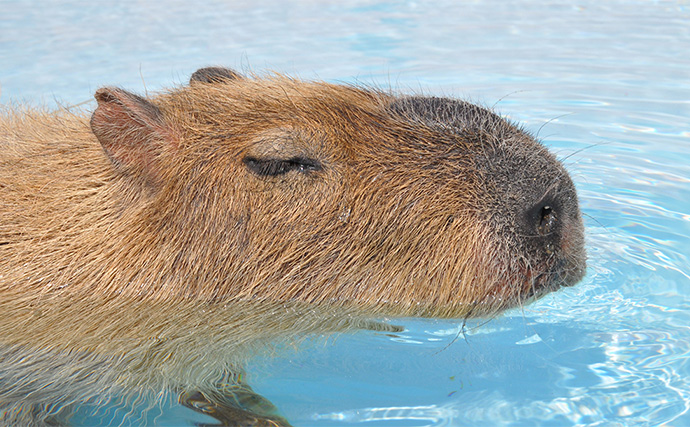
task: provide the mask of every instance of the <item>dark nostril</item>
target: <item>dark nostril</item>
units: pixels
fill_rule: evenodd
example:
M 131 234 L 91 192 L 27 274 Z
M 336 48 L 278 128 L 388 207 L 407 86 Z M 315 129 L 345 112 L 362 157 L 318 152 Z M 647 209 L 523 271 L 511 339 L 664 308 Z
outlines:
M 537 227 L 537 230 L 540 235 L 545 235 L 549 234 L 555 230 L 557 219 L 553 208 L 548 205 L 544 205 L 541 209 L 539 223 Z

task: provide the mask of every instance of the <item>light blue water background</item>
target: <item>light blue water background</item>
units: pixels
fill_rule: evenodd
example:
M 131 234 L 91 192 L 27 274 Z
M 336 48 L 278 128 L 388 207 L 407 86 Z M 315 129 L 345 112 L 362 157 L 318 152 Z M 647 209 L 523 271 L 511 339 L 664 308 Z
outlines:
M 585 281 L 485 324 L 470 322 L 466 337 L 458 337 L 460 322 L 429 320 L 395 321 L 407 329 L 394 337 L 365 331 L 327 341 L 316 340 L 301 351 L 273 359 L 255 360 L 249 367 L 249 380 L 256 390 L 274 402 L 295 426 L 556 425 L 690 425 L 690 51 L 690 4 L 686 1 L 448 1 L 218 1 L 190 2 L 0 1 L 0 101 L 67 106 L 90 100 L 96 88 L 115 84 L 142 94 L 185 82 L 197 67 L 223 64 L 240 69 L 274 70 L 310 79 L 364 83 L 427 94 L 463 97 L 491 106 L 535 132 L 565 162 L 578 187 L 587 230 L 589 266 Z M 110 408 L 88 409 L 78 416 L 81 423 L 139 424 L 145 420 Z M 148 424 L 175 425 L 201 419 L 190 411 L 173 405 L 147 415 Z

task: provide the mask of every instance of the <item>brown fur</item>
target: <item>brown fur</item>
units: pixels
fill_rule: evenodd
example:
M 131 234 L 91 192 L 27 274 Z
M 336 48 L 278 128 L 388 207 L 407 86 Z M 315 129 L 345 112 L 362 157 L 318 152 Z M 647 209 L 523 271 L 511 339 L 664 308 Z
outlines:
M 243 78 L 223 68 L 196 72 L 190 84 L 146 101 L 116 88 L 98 91 L 99 106 L 92 117 L 65 111 L 6 110 L 0 120 L 0 348 L 7 355 L 0 365 L 8 374 L 0 382 L 0 410 L 7 408 L 5 420 L 25 419 L 28 406 L 107 399 L 118 394 L 154 394 L 165 387 L 212 393 L 224 372 L 231 372 L 265 343 L 313 332 L 342 330 L 370 316 L 464 317 L 494 313 L 580 279 L 584 270 L 582 227 L 574 187 L 560 163 L 529 135 L 486 110 L 458 101 L 405 97 L 353 87 L 296 81 L 285 77 Z M 310 159 L 315 170 L 294 170 L 274 176 L 261 176 L 250 168 L 250 159 L 269 160 Z M 25 355 L 34 355 L 39 364 L 27 364 Z

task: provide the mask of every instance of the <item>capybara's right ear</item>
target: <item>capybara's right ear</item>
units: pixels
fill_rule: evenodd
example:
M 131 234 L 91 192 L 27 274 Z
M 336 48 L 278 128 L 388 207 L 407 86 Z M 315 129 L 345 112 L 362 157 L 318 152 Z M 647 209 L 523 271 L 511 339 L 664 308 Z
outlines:
M 178 142 L 171 127 L 167 125 L 159 108 L 147 100 L 124 90 L 116 88 L 102 88 L 97 91 L 95 95 L 98 105 L 92 116 L 90 123 L 93 132 L 101 144 L 105 152 L 113 163 L 118 171 L 126 175 L 137 175 L 150 183 L 158 182 L 161 172 L 159 155 L 164 146 L 174 146 Z
M 206 83 L 223 83 L 244 78 L 243 76 L 228 68 L 218 67 L 205 67 L 207 68 L 202 68 L 193 73 L 190 79 L 190 84 L 194 84 L 195 82 Z

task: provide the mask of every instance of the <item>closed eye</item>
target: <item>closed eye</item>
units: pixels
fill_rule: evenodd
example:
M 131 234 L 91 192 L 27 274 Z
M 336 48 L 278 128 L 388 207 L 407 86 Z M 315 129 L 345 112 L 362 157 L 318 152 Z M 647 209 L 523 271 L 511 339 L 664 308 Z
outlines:
M 313 159 L 299 157 L 295 157 L 288 159 L 245 157 L 243 161 L 249 170 L 260 176 L 276 176 L 285 174 L 292 171 L 296 171 L 302 173 L 307 173 L 321 170 L 322 166 L 319 162 Z

